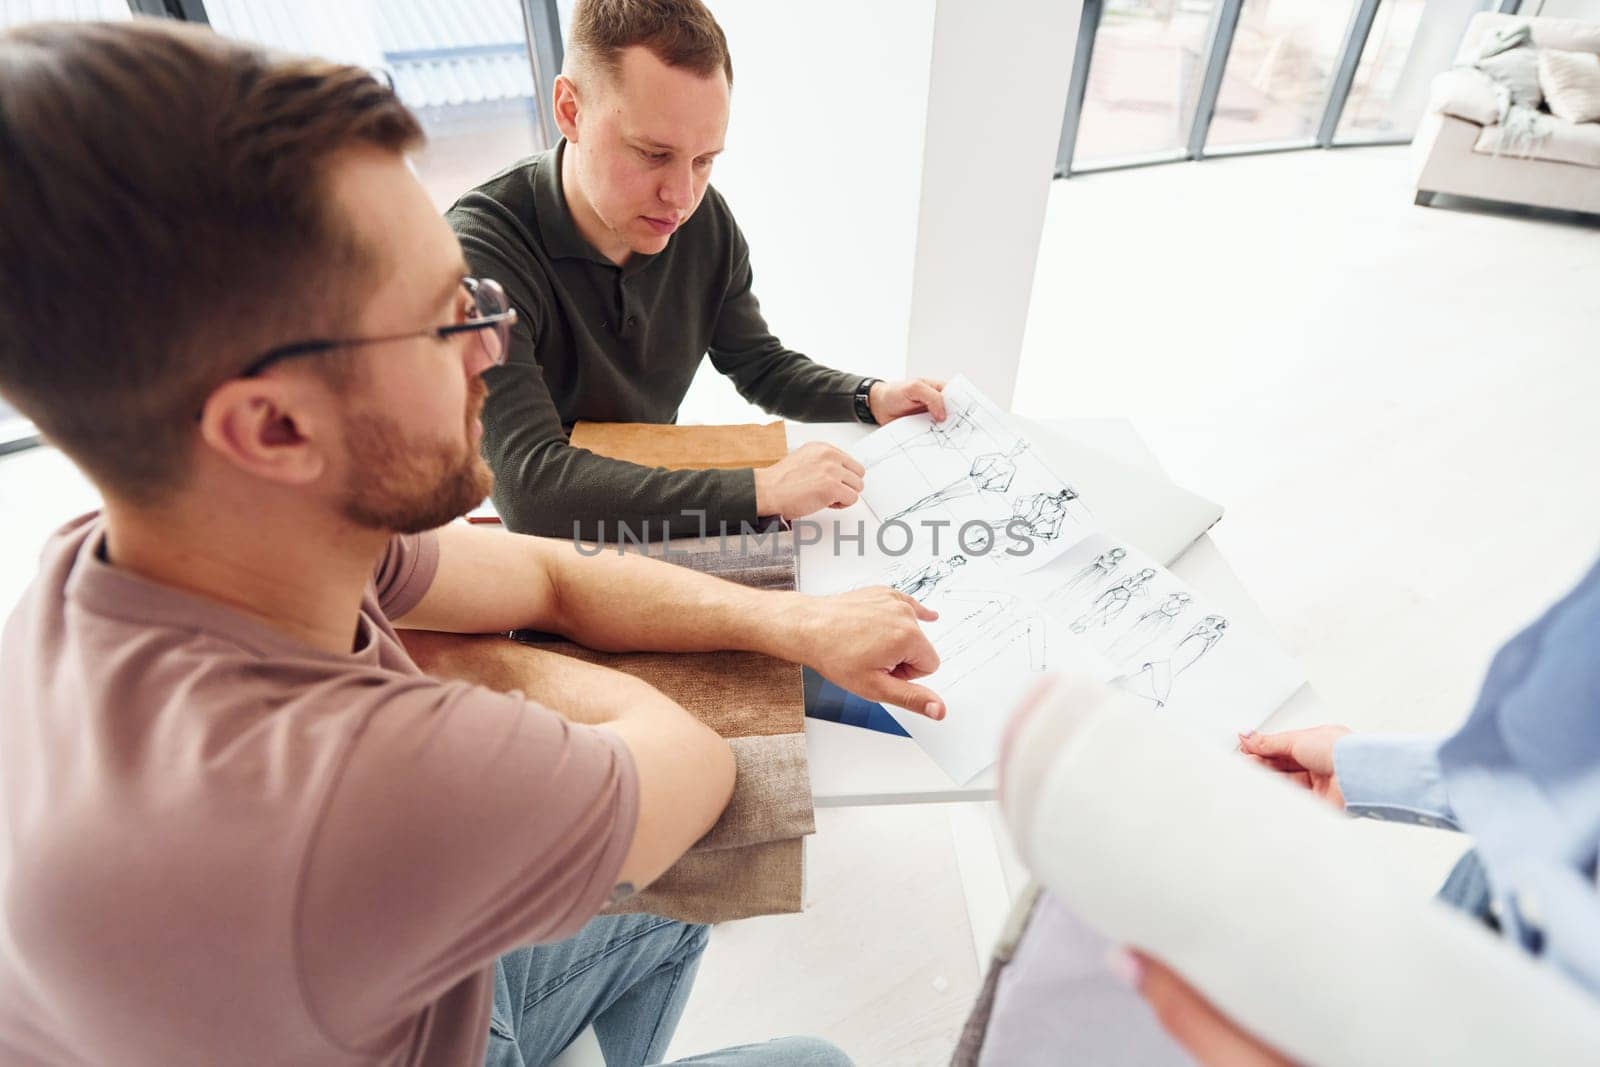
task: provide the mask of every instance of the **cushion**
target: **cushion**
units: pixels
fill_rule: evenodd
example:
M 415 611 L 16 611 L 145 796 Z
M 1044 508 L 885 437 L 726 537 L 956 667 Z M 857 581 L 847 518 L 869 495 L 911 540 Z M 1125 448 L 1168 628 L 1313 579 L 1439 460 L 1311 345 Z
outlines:
M 1543 99 L 1539 76 L 1539 51 L 1530 46 L 1520 46 L 1477 61 L 1474 66 L 1495 81 L 1509 96 L 1509 105 L 1537 108 Z
M 1492 125 L 1499 121 L 1501 113 L 1501 101 L 1496 85 L 1486 73 L 1469 67 L 1457 67 L 1442 73 L 1432 82 L 1430 96 L 1430 111 L 1451 115 L 1484 126 Z
M 1550 49 L 1541 49 L 1538 56 L 1538 72 L 1540 85 L 1552 114 L 1573 124 L 1600 121 L 1600 54 Z
M 1600 122 L 1573 123 L 1547 115 L 1539 115 L 1534 137 L 1520 137 L 1502 125 L 1485 126 L 1474 145 L 1474 152 L 1545 160 L 1600 168 Z
M 1471 63 L 1483 55 L 1490 40 L 1497 35 L 1522 24 L 1529 28 L 1532 46 L 1541 48 L 1600 53 L 1600 21 L 1564 18 L 1526 17 L 1485 12 L 1473 16 L 1456 57 L 1456 63 Z
M 1540 48 L 1600 53 L 1600 24 L 1592 20 L 1571 18 L 1536 18 L 1528 20 L 1532 33 L 1532 43 Z

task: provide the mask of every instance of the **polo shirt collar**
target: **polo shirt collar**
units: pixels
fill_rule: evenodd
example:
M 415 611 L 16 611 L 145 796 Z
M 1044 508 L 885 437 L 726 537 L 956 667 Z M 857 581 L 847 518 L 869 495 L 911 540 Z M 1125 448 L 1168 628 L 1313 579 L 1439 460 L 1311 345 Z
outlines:
M 536 220 L 546 253 L 553 259 L 568 258 L 583 259 L 614 269 L 620 268 L 588 243 L 578 230 L 566 202 L 562 180 L 562 161 L 567 142 L 564 136 L 553 148 L 546 152 L 535 169 L 533 179 Z M 621 270 L 631 275 L 656 257 L 633 253 Z

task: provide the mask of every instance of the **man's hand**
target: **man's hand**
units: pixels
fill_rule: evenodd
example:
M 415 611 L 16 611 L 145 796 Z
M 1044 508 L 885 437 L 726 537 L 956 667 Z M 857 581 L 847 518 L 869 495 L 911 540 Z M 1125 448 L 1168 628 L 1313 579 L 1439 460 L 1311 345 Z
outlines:
M 1284 776 L 1291 782 L 1309 790 L 1343 810 L 1344 798 L 1335 774 L 1334 745 L 1340 738 L 1352 732 L 1349 728 L 1337 725 L 1325 725 L 1319 727 L 1268 734 L 1249 733 L 1240 736 L 1240 750 L 1263 766 Z
M 1165 1031 L 1205 1067 L 1292 1067 L 1293 1063 L 1221 1014 L 1200 994 L 1174 972 L 1156 960 L 1133 952 L 1136 987 L 1153 1010 Z
M 864 466 L 834 445 L 811 441 L 773 465 L 755 470 L 756 509 L 759 516 L 777 515 L 790 520 L 805 516 L 826 508 L 843 508 L 855 503 L 863 487 Z
M 927 411 L 935 422 L 943 422 L 948 412 L 941 392 L 945 382 L 924 378 L 918 378 L 896 382 L 876 382 L 869 390 L 868 403 L 875 420 L 879 425 L 884 425 L 901 417 Z
M 824 598 L 810 598 L 803 619 L 798 659 L 841 687 L 867 699 L 890 703 L 936 720 L 944 718 L 945 708 L 938 695 L 912 681 L 931 673 L 939 666 L 939 656 L 920 628 L 919 621 L 932 621 L 938 614 L 906 595 L 887 587 L 875 587 Z

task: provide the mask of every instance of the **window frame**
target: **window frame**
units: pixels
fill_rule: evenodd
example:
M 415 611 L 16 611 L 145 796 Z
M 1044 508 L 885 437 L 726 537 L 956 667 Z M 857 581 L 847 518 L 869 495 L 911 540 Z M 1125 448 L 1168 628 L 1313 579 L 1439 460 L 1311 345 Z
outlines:
M 1210 30 L 1203 77 L 1189 124 L 1189 137 L 1186 146 L 1147 154 L 1081 164 L 1076 161 L 1077 143 L 1096 43 L 1107 0 L 1083 0 L 1078 36 L 1076 40 L 1054 176 L 1062 180 L 1077 175 L 1207 159 L 1259 155 L 1298 150 L 1409 144 L 1413 137 L 1381 137 L 1339 140 L 1337 132 L 1382 0 L 1353 0 L 1350 18 L 1315 135 L 1305 139 L 1234 146 L 1206 146 L 1244 1 L 1219 0 Z M 1523 0 L 1484 0 L 1482 10 L 1517 15 Z
M 556 0 L 519 0 L 536 91 L 541 95 L 538 110 L 540 132 L 546 144 L 554 144 L 560 136 L 551 113 L 554 79 L 560 72 L 564 57 L 563 42 Z M 131 15 L 171 18 L 181 21 L 211 25 L 204 0 L 126 0 Z M 27 419 L 19 414 L 12 416 L 0 414 L 0 456 L 45 445 L 37 428 Z

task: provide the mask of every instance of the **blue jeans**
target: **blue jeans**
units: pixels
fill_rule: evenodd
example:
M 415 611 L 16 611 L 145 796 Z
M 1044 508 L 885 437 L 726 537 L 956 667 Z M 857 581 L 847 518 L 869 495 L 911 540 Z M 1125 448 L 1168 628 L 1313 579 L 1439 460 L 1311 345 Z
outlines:
M 609 1067 L 660 1063 L 681 1015 L 709 936 L 709 928 L 642 914 L 595 918 L 568 941 L 516 949 L 498 958 L 486 1067 L 539 1067 L 558 1055 L 584 1028 L 592 1026 Z M 849 1067 L 850 1060 L 833 1045 L 815 1038 L 791 1038 L 727 1049 L 675 1062 L 710 1067 L 745 1067 L 761 1063 L 800 1067 Z

